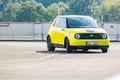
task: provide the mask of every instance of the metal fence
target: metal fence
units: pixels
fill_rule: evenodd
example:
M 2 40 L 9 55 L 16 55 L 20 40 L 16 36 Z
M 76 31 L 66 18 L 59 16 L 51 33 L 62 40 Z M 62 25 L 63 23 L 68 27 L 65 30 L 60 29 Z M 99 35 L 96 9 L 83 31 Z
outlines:
M 40 23 L 42 24 L 38 23 L 1 23 L 0 26 L 0 40 L 45 40 L 45 38 L 50 26 L 50 23 Z
M 106 30 L 110 37 L 110 40 L 113 41 L 120 41 L 120 24 L 112 23 L 106 23 L 102 26 L 99 26 L 102 28 Z
M 0 40 L 46 40 L 46 35 L 49 29 L 50 25 L 50 23 L 0 23 Z M 110 37 L 111 41 L 120 41 L 120 24 L 109 23 L 105 23 L 103 26 L 99 25 L 99 26 L 107 31 Z

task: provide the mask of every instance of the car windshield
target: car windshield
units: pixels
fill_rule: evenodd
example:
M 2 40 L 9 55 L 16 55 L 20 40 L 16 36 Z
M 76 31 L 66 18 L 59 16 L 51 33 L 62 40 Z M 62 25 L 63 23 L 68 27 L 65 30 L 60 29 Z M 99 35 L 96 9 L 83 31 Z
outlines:
M 94 19 L 93 19 L 90 17 L 70 17 L 72 18 L 68 18 L 68 28 L 97 28 L 98 26 Z

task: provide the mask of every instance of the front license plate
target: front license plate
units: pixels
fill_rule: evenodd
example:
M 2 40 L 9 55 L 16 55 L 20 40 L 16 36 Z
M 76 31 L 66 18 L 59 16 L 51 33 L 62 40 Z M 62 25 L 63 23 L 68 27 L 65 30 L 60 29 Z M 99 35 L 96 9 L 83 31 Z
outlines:
M 89 46 L 97 46 L 98 44 L 98 42 L 86 42 L 86 45 Z

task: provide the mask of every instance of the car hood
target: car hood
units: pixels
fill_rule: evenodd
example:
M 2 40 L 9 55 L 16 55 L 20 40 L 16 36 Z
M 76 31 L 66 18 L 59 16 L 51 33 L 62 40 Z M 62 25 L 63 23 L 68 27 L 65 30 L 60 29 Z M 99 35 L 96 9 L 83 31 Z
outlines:
M 71 28 L 69 29 L 70 33 L 106 33 L 106 31 L 104 29 L 100 28 Z

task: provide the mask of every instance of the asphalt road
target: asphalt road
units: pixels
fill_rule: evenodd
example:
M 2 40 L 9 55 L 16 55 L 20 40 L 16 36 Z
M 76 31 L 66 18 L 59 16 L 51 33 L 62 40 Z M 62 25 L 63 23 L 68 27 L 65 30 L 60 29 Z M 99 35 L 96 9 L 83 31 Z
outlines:
M 59 49 L 57 48 L 55 52 L 48 52 L 46 47 L 46 43 L 44 42 L 6 42 L 2 41 L 1 43 L 0 41 L 0 80 L 120 80 L 120 43 L 118 42 L 112 42 L 110 46 L 109 51 L 108 53 L 101 53 L 101 50 L 90 50 L 89 52 L 85 53 L 84 53 L 81 51 L 75 51 L 72 53 L 66 53 L 65 49 Z M 117 75 L 117 79 L 116 77 Z

